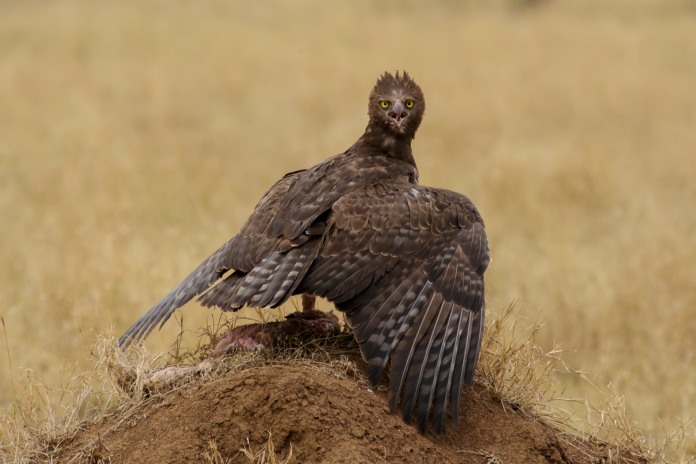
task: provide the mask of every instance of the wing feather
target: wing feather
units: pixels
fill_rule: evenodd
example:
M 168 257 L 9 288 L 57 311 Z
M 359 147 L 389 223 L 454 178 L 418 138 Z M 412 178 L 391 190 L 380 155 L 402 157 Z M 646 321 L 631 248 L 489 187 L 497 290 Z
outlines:
M 446 321 L 439 331 L 428 356 L 426 365 L 424 366 L 422 374 L 423 378 L 418 400 L 417 417 L 417 422 L 419 430 L 424 433 L 427 429 L 437 385 L 439 379 L 445 351 L 447 338 L 451 331 L 450 323 L 452 323 L 454 310 L 452 303 L 444 303 L 439 315 L 446 316 Z M 449 311 L 444 310 L 449 305 Z M 435 415 L 435 420 L 438 420 L 437 415 Z M 444 410 L 440 413 L 444 415 Z
M 305 242 L 300 246 L 291 248 L 285 252 L 275 252 L 263 260 L 249 272 L 243 275 L 232 274 L 198 299 L 204 306 L 217 306 L 226 310 L 236 310 L 246 305 L 258 307 L 274 307 L 281 304 L 291 296 L 304 277 L 316 256 L 321 245 L 322 237 L 315 237 Z
M 464 375 L 466 371 L 466 364 L 468 361 L 468 354 L 470 350 L 470 345 L 472 330 L 473 314 L 469 314 L 466 320 L 465 333 L 463 330 L 458 342 L 458 348 L 456 354 L 452 376 L 453 376 L 453 382 L 452 389 L 450 393 L 450 409 L 452 420 L 457 424 L 460 416 L 461 393 L 464 382 Z
M 245 273 L 235 271 L 226 277 L 222 281 L 199 296 L 197 300 L 204 306 L 209 307 L 217 306 L 224 311 L 232 311 L 236 309 L 230 306 L 229 302 L 238 291 L 244 283 Z
M 407 339 L 412 346 L 409 366 L 405 366 L 405 374 L 404 378 L 402 414 L 403 420 L 410 424 L 416 406 L 418 402 L 421 385 L 427 374 L 426 366 L 431 349 L 436 341 L 439 330 L 444 318 L 442 309 L 445 304 L 440 293 L 435 293 L 422 316 L 425 322 L 423 326 L 428 328 L 424 333 L 415 333 L 413 339 Z
M 473 383 L 475 372 L 477 362 L 481 347 L 484 325 L 485 312 L 483 310 L 473 313 L 471 317 L 472 321 L 471 325 L 471 329 L 467 334 L 469 338 L 469 350 L 466 357 L 465 378 L 465 383 L 469 384 Z
M 413 305 L 423 294 L 425 287 L 420 285 L 420 294 L 417 290 L 416 285 L 412 285 L 389 317 L 388 323 L 380 324 L 382 329 L 375 332 L 375 335 L 371 336 L 365 346 L 364 351 L 367 357 L 372 359 L 369 364 L 368 371 L 370 381 L 376 384 L 380 379 L 389 359 L 391 354 L 413 323 L 418 311 L 414 309 Z
M 389 405 L 392 411 L 400 410 L 406 422 L 415 419 L 420 430 L 425 432 L 431 419 L 436 432 L 442 433 L 447 416 L 458 421 L 462 387 L 473 380 L 483 326 L 483 273 L 488 263 L 488 245 L 480 218 L 467 198 L 451 192 L 408 185 L 391 184 L 362 190 L 338 201 L 328 222 L 327 239 L 313 267 L 307 274 L 309 280 L 316 279 L 319 284 L 303 287 L 323 296 L 336 297 L 335 289 L 343 281 L 357 284 L 351 277 L 371 259 L 373 263 L 387 256 L 394 259 L 393 265 L 380 278 L 372 279 L 370 284 L 358 283 L 353 297 L 336 302 L 338 308 L 345 312 L 368 366 L 370 383 L 378 382 L 390 361 Z M 353 215 L 362 215 L 362 220 L 352 220 Z
M 447 408 L 449 404 L 449 397 L 453 382 L 453 370 L 455 363 L 456 353 L 458 345 L 457 342 L 461 334 L 461 328 L 462 320 L 469 315 L 467 311 L 456 311 L 453 306 L 451 325 L 450 326 L 451 330 L 446 336 L 446 341 L 442 358 L 442 364 L 438 378 L 434 402 L 434 411 L 433 413 L 435 420 L 434 424 L 436 433 L 440 434 L 444 431 L 445 421 L 447 414 Z
M 432 307 L 432 284 L 426 282 L 423 286 L 423 290 L 419 295 L 411 309 L 416 313 L 414 323 L 407 331 L 400 345 L 396 349 L 392 358 L 390 386 L 389 391 L 389 403 L 391 411 L 396 411 L 402 391 L 407 383 L 407 377 L 418 343 L 429 328 L 432 318 L 426 316 L 427 311 Z
M 119 346 L 126 348 L 131 343 L 146 337 L 158 323 L 162 326 L 170 317 L 174 311 L 205 290 L 222 276 L 228 269 L 227 263 L 230 250 L 234 247 L 235 237 L 227 243 L 221 247 L 200 265 L 186 278 L 148 311 L 121 336 L 118 342 Z

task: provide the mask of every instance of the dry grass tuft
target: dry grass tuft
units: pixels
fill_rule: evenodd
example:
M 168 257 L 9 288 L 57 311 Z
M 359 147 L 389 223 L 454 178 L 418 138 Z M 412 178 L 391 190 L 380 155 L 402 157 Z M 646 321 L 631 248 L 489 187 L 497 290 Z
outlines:
M 70 439 L 88 422 L 95 422 L 109 415 L 116 415 L 121 423 L 128 420 L 135 407 L 145 401 L 156 400 L 176 389 L 185 388 L 193 383 L 209 381 L 231 371 L 240 371 L 273 364 L 292 364 L 342 378 L 350 378 L 366 386 L 368 382 L 349 355 L 355 355 L 356 346 L 350 334 L 345 330 L 337 336 L 297 344 L 288 339 L 286 343 L 256 352 L 238 351 L 215 361 L 206 358 L 221 336 L 239 322 L 236 317 L 226 321 L 210 320 L 208 325 L 199 331 L 200 342 L 187 348 L 182 347 L 179 338 L 172 346 L 169 354 L 151 354 L 142 343 L 131 345 L 126 352 L 117 347 L 115 337 L 100 335 L 92 350 L 94 369 L 77 375 L 74 368 L 66 374 L 65 381 L 57 386 L 51 386 L 34 372 L 27 370 L 22 378 L 15 380 L 19 394 L 0 418 L 0 461 L 17 464 L 48 460 L 60 451 L 62 443 Z M 252 462 L 264 463 L 289 462 L 290 456 L 283 462 L 275 459 L 270 432 L 268 442 L 262 450 L 254 451 L 247 445 L 242 452 Z M 96 459 L 102 454 L 101 445 L 98 441 L 88 446 L 80 458 Z M 205 459 L 211 462 L 227 462 L 211 447 Z M 277 312 L 274 316 L 264 315 L 264 322 L 282 318 L 285 313 Z
M 515 311 L 516 305 L 512 304 L 498 314 L 489 312 L 482 349 L 481 359 L 477 373 L 477 380 L 508 404 L 531 416 L 542 416 L 548 413 L 548 400 L 556 396 L 559 385 L 555 380 L 553 374 L 558 359 L 556 350 L 545 352 L 534 342 L 542 323 L 536 322 L 520 330 L 518 326 L 522 322 L 527 322 Z
M 85 419 L 94 420 L 112 412 L 123 404 L 117 390 L 113 388 L 104 366 L 98 360 L 95 371 L 77 373 L 75 367 L 64 368 L 61 382 L 57 385 L 46 381 L 34 371 L 25 370 L 22 377 L 16 380 L 16 398 L 0 416 L 0 456 L 4 462 L 20 463 L 50 460 L 60 449 L 63 441 L 70 438 L 79 430 Z
M 272 437 L 271 431 L 268 431 L 268 440 L 262 449 L 254 452 L 248 440 L 245 446 L 240 450 L 247 459 L 254 464 L 287 464 L 291 461 L 292 455 L 292 445 L 290 445 L 290 449 L 287 457 L 283 460 L 276 456 L 274 445 Z
M 94 348 L 97 362 L 97 369 L 101 368 L 107 374 L 107 378 L 112 382 L 113 390 L 119 392 L 130 400 L 138 401 L 144 399 L 146 386 L 149 376 L 154 372 L 165 367 L 165 355 L 154 355 L 147 351 L 143 344 L 137 344 L 124 351 L 118 348 L 115 337 L 101 337 Z
M 215 361 L 204 359 L 225 330 L 234 327 L 236 320 L 223 322 L 213 321 L 199 333 L 203 341 L 188 349 L 173 345 L 169 355 L 152 355 L 140 344 L 133 345 L 125 352 L 117 348 L 113 337 L 100 337 L 93 350 L 95 369 L 88 373 L 66 375 L 67 381 L 57 388 L 48 387 L 36 374 L 28 371 L 17 383 L 22 396 L 17 397 L 0 421 L 0 456 L 4 461 L 18 464 L 48 459 L 60 451 L 61 443 L 73 437 L 86 423 L 114 414 L 121 418 L 119 422 L 127 421 L 135 406 L 196 382 L 207 381 L 230 371 L 240 371 L 270 364 L 295 364 L 341 378 L 351 378 L 367 387 L 367 380 L 354 361 L 360 356 L 349 332 L 310 343 L 280 345 L 255 352 L 238 351 Z M 559 438 L 585 452 L 589 459 L 597 458 L 596 447 L 587 443 L 602 443 L 605 462 L 646 462 L 651 463 L 690 462 L 687 447 L 691 424 L 684 424 L 672 431 L 666 431 L 662 441 L 646 438 L 629 418 L 621 397 L 611 390 L 614 399 L 602 407 L 593 407 L 585 401 L 564 398 L 562 387 L 554 374 L 559 369 L 596 389 L 582 373 L 572 372 L 560 362 L 557 349 L 546 353 L 535 342 L 541 322 L 531 322 L 519 315 L 515 303 L 497 313 L 489 311 L 477 381 L 500 398 L 501 403 L 553 428 Z M 252 463 L 290 462 L 291 454 L 281 461 L 276 458 L 270 433 L 268 443 L 260 450 L 252 450 L 248 443 L 240 452 Z M 222 456 L 212 441 L 203 458 L 206 463 L 230 463 L 230 458 Z M 96 459 L 103 454 L 98 441 L 85 448 L 82 458 Z M 566 405 L 585 407 L 585 418 L 581 420 Z M 498 459 L 482 452 L 481 456 L 492 463 Z M 173 373 L 168 378 L 158 374 L 169 370 Z
M 232 459 L 230 458 L 223 457 L 219 450 L 215 441 L 211 440 L 208 444 L 208 450 L 203 453 L 203 459 L 205 464 L 232 464 Z
M 672 429 L 663 431 L 659 438 L 648 437 L 640 430 L 627 412 L 624 400 L 611 385 L 601 388 L 591 382 L 585 373 L 571 370 L 562 360 L 558 349 L 544 351 L 537 343 L 539 331 L 544 324 L 540 321 L 531 322 L 519 314 L 514 303 L 500 312 L 489 314 L 477 377 L 477 381 L 498 396 L 503 404 L 509 406 L 531 418 L 546 424 L 555 430 L 558 437 L 585 453 L 589 459 L 596 458 L 596 449 L 588 444 L 600 443 L 606 454 L 607 462 L 645 462 L 658 464 L 668 462 L 696 462 L 688 448 L 694 437 L 694 423 L 682 423 Z M 601 391 L 600 397 L 609 398 L 602 404 L 590 404 L 585 398 L 567 398 L 562 384 L 557 379 L 557 373 L 573 377 L 575 382 L 583 384 L 584 388 Z
M 239 371 L 255 367 L 273 364 L 296 364 L 353 378 L 357 381 L 368 383 L 348 356 L 359 357 L 352 335 L 345 325 L 339 334 L 311 340 L 280 339 L 272 347 L 253 352 L 244 350 L 238 350 L 218 359 L 209 358 L 212 351 L 225 334 L 241 323 L 265 323 L 282 320 L 286 313 L 282 311 L 258 311 L 259 319 L 247 317 L 209 318 L 206 326 L 196 331 L 194 337 L 198 342 L 186 345 L 182 343 L 184 330 L 179 319 L 179 335 L 168 351 L 168 355 L 152 355 L 145 348 L 143 343 L 134 344 L 124 352 L 116 346 L 115 339 L 104 339 L 99 341 L 95 349 L 99 366 L 103 366 L 114 388 L 130 400 L 136 402 L 156 394 L 163 394 L 175 388 L 180 388 L 202 379 L 212 379 L 230 371 Z

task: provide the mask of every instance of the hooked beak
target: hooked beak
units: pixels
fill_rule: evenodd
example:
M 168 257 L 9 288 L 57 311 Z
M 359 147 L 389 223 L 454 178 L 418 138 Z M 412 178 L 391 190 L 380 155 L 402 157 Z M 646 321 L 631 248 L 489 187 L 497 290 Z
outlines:
M 394 105 L 391 111 L 387 115 L 394 123 L 398 129 L 401 129 L 405 121 L 408 116 L 408 112 L 406 112 L 402 103 L 400 100 L 397 100 Z

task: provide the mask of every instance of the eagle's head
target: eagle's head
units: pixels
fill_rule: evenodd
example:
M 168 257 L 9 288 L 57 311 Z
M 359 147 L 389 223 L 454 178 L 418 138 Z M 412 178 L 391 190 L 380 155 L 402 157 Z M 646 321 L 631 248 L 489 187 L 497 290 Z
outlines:
M 425 100 L 421 89 L 410 77 L 405 71 L 401 75 L 398 71 L 393 75 L 387 71 L 378 79 L 370 95 L 369 101 L 368 112 L 370 119 L 370 125 L 376 128 L 380 126 L 388 132 L 400 137 L 413 138 L 422 119 L 425 108 Z

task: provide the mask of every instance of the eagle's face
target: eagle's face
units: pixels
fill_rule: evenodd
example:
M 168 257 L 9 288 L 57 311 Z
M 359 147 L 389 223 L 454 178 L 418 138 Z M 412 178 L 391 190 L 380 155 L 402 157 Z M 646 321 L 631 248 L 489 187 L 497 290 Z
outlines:
M 391 97 L 382 96 L 376 103 L 378 106 L 378 111 L 381 111 L 382 118 L 393 131 L 399 134 L 404 134 L 410 117 L 412 113 L 417 112 L 419 103 L 414 96 L 406 94 L 393 92 L 395 93 Z
M 373 127 L 382 126 L 389 132 L 399 137 L 413 138 L 422 119 L 425 108 L 425 102 L 420 88 L 404 71 L 403 75 L 398 73 L 394 75 L 386 73 L 378 80 L 370 96 L 368 113 L 370 117 L 370 123 Z

